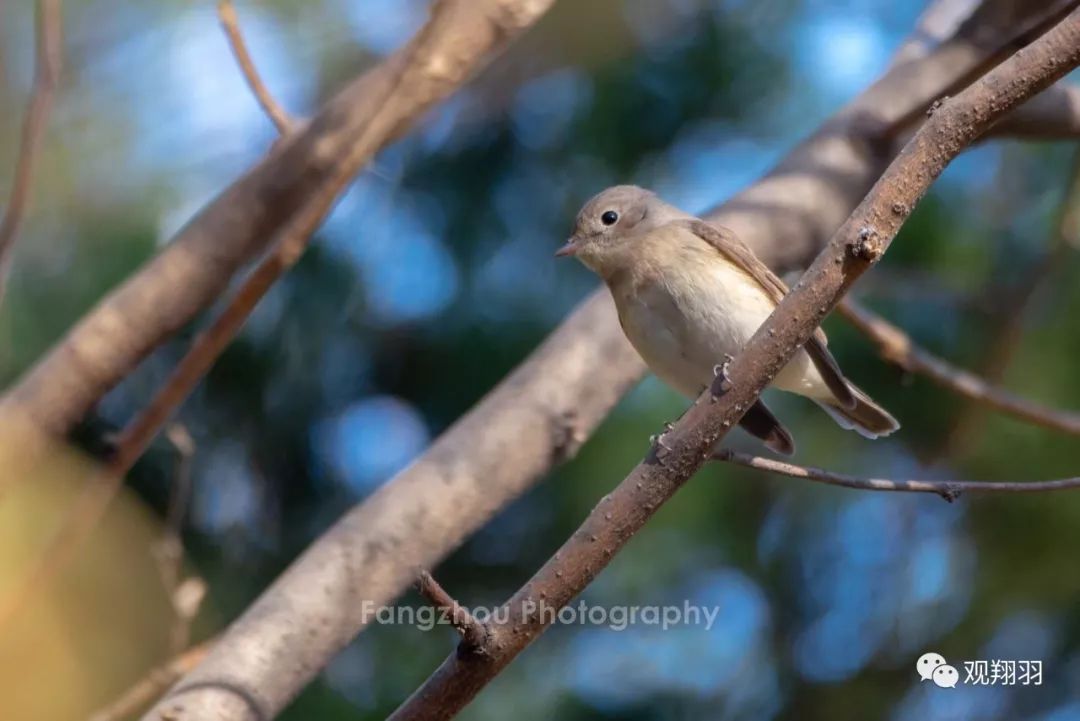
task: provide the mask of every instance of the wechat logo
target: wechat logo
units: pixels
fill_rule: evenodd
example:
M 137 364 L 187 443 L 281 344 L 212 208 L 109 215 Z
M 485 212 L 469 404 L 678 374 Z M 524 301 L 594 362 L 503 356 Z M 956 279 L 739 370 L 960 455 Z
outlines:
M 916 663 L 916 669 L 922 681 L 930 680 L 940 688 L 955 688 L 959 680 L 959 674 L 956 668 L 948 664 L 943 656 L 934 652 L 929 652 L 922 655 Z

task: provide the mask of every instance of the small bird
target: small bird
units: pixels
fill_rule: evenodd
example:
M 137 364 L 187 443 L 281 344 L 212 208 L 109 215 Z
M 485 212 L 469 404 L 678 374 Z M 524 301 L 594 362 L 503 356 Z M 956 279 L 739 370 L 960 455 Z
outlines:
M 574 256 L 603 279 L 612 294 L 625 335 L 653 372 L 671 387 L 692 400 L 711 383 L 718 369 L 744 346 L 788 291 L 787 287 L 732 231 L 710 224 L 664 202 L 652 192 L 636 186 L 622 185 L 606 189 L 587 202 L 577 217 L 574 233 L 555 256 Z M 845 378 L 828 349 L 820 327 L 773 380 L 774 387 L 810 398 L 821 406 L 839 425 L 872 439 L 890 434 L 899 428 L 898 421 Z M 739 422 L 743 428 L 777 452 L 789 455 L 796 449 L 791 435 L 759 398 Z

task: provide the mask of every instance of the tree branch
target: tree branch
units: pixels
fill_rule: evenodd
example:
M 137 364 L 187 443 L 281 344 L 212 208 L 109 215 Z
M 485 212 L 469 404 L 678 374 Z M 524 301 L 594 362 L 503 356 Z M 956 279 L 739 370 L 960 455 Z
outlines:
M 487 635 L 486 626 L 474 618 L 467 609 L 462 606 L 445 591 L 429 572 L 421 571 L 417 584 L 418 590 L 435 608 L 439 610 L 461 635 L 463 648 L 474 649 L 482 648 Z
M 840 303 L 840 314 L 875 343 L 883 357 L 910 372 L 923 374 L 939 385 L 974 401 L 1040 426 L 1072 434 L 1080 434 L 1080 414 L 1051 409 L 994 386 L 978 376 L 950 364 L 946 361 L 922 349 L 902 330 L 849 298 Z
M 927 54 L 934 48 L 955 34 L 963 22 L 973 14 L 973 10 L 979 5 L 978 0 L 937 0 L 928 3 L 916 22 L 915 26 L 895 52 L 891 60 L 890 66 L 917 59 Z
M 127 463 L 133 460 L 176 406 L 183 399 L 243 323 L 252 308 L 274 281 L 300 257 L 310 236 L 361 163 L 399 131 L 400 123 L 395 116 L 398 107 L 434 84 L 445 94 L 488 55 L 538 18 L 550 6 L 552 0 L 491 0 L 484 5 L 445 0 L 435 6 L 431 20 L 419 33 L 395 65 L 397 76 L 383 86 L 386 95 L 368 99 L 376 108 L 345 154 L 345 158 L 284 228 L 276 249 L 251 274 L 222 315 L 196 342 L 150 405 L 120 438 L 118 458 Z M 229 675 L 237 680 L 222 684 L 212 655 L 206 665 L 215 682 L 199 684 L 197 695 L 189 685 L 172 694 L 183 696 L 182 712 L 169 707 L 171 695 L 162 702 L 173 715 L 203 719 L 211 712 L 230 718 L 261 718 L 276 713 L 319 667 L 298 654 L 286 663 L 273 661 L 238 669 L 230 663 Z M 263 674 L 264 683 L 248 683 L 244 676 Z M 560 442 L 568 448 L 574 444 L 574 432 Z M 561 428 L 572 428 L 574 418 L 568 418 Z M 461 36 L 467 31 L 473 34 L 466 39 Z
M 1080 11 L 1076 11 L 1044 35 L 936 110 L 835 235 L 825 249 L 728 368 L 729 390 L 707 389 L 664 437 L 664 446 L 653 450 L 610 494 L 604 497 L 577 531 L 505 606 L 506 623 L 491 623 L 485 654 L 451 654 L 426 682 L 390 717 L 394 721 L 410 719 L 440 720 L 453 718 L 474 696 L 548 626 L 549 615 L 533 613 L 542 598 L 548 608 L 559 609 L 582 591 L 658 509 L 711 457 L 712 450 L 832 310 L 853 282 L 881 258 L 915 205 L 947 164 L 997 119 L 1080 64 Z
M 894 480 L 874 478 L 863 478 L 837 473 L 814 467 L 801 466 L 768 458 L 758 457 L 732 450 L 722 449 L 715 454 L 715 459 L 776 474 L 859 490 L 933 493 L 950 502 L 956 500 L 961 494 L 969 492 L 1010 493 L 1035 493 L 1080 488 L 1080 477 L 1045 481 L 1007 482 L 966 481 Z
M 1079 3 L 1074 0 L 1044 3 L 1036 12 L 1032 4 L 1015 0 L 987 0 L 961 23 L 956 33 L 921 59 L 895 63 L 889 71 L 805 140 L 763 178 L 707 214 L 704 219 L 731 229 L 777 274 L 804 269 L 888 165 L 899 145 L 895 142 L 913 123 L 923 120 L 927 108 L 940 97 L 951 96 L 1058 20 Z M 932 21 L 953 23 L 948 16 L 927 11 L 922 33 L 938 34 L 927 23 Z M 904 45 L 903 52 L 913 52 L 912 46 Z
M 21 610 L 39 588 L 49 583 L 68 563 L 74 554 L 101 520 L 123 485 L 124 477 L 238 332 L 259 301 L 276 281 L 297 262 L 333 200 L 351 177 L 352 164 L 346 161 L 325 185 L 316 191 L 309 204 L 285 229 L 277 245 L 245 280 L 235 295 L 207 329 L 197 336 L 189 349 L 148 403 L 117 435 L 114 452 L 108 464 L 91 478 L 60 526 L 32 564 L 26 578 L 0 605 L 0 628 L 5 627 Z M 371 99 L 378 108 L 389 107 L 399 87 L 398 81 L 383 86 L 383 96 Z M 352 154 L 367 153 L 366 132 L 362 130 Z M 413 56 L 409 56 L 398 72 L 402 75 L 410 69 Z M 378 127 L 380 110 L 370 116 L 369 127 Z M 182 624 L 175 638 L 183 640 L 187 632 Z M 256 72 L 253 66 L 244 70 L 245 74 Z
M 629 344 L 618 335 L 597 346 L 593 329 L 618 326 L 610 301 L 576 315 L 535 351 L 531 360 L 519 367 L 404 471 L 347 514 L 304 553 L 228 630 L 212 654 L 169 695 L 158 708 L 169 711 L 174 700 L 186 710 L 177 719 L 260 719 L 272 716 L 371 619 L 369 614 L 414 582 L 416 568 L 429 567 L 555 464 L 575 454 L 590 429 L 595 428 L 621 396 L 637 380 L 640 363 Z M 601 367 L 611 367 L 623 377 L 618 385 L 591 383 Z M 244 697 L 257 699 L 257 707 L 245 703 Z M 198 715 L 186 716 L 188 709 L 198 709 Z
M 231 0 L 220 0 L 217 7 L 218 16 L 231 48 L 244 77 L 252 92 L 264 111 L 268 115 L 280 134 L 284 136 L 293 130 L 296 124 L 294 120 L 275 99 L 266 86 L 257 70 L 248 50 L 239 26 L 239 22 L 235 8 Z
M 3 219 L 0 223 L 0 304 L 3 299 L 12 252 L 29 202 L 34 171 L 51 109 L 61 70 L 63 54 L 61 0 L 38 0 L 36 15 L 37 33 L 34 81 L 24 119 L 14 177 Z
M 1080 88 L 1067 81 L 1063 81 L 1040 94 L 1002 120 L 992 131 L 992 136 L 1034 140 L 1074 139 L 1080 136 Z
M 216 299 L 242 264 L 261 253 L 270 242 L 288 231 L 322 218 L 335 196 L 332 190 L 354 175 L 375 153 L 401 136 L 425 111 L 463 84 L 479 67 L 539 17 L 555 0 L 440 0 L 433 5 L 430 21 L 407 45 L 345 88 L 302 128 L 286 136 L 264 160 L 231 185 L 191 220 L 155 258 L 101 301 L 56 346 L 11 388 L 0 403 L 0 410 L 25 417 L 49 434 L 63 435 L 151 351 Z M 379 105 L 400 79 L 407 91 L 395 94 L 393 102 Z M 401 74 L 411 56 L 417 59 L 406 80 Z
M 346 156 L 376 108 L 371 101 L 393 78 L 410 50 L 407 46 L 349 85 L 302 128 L 277 144 L 269 156 L 226 189 L 182 229 L 160 254 L 100 302 L 0 400 L 0 410 L 20 413 L 50 434 L 62 435 L 155 348 L 214 301 L 239 267 L 257 255 L 304 208 L 320 186 L 346 161 Z M 902 62 L 889 73 L 889 82 L 866 93 L 819 136 L 804 144 L 750 196 L 741 195 L 724 209 L 730 224 L 780 273 L 804 265 L 884 167 L 889 152 L 866 158 L 866 144 L 879 134 L 881 118 L 916 117 L 931 99 L 962 85 L 987 62 L 997 58 L 1075 2 L 1059 0 L 1034 6 L 1018 0 L 985 0 L 972 17 L 924 63 Z M 444 97 L 470 74 L 474 55 L 494 52 L 554 0 L 441 0 L 435 7 L 434 24 L 450 29 L 464 52 L 432 57 L 434 73 L 408 98 L 384 114 L 386 133 L 349 173 L 350 177 L 372 153 L 402 135 L 428 107 Z M 1000 10 L 983 12 L 985 7 L 1012 9 L 1003 23 Z M 851 127 L 853 118 L 871 119 L 864 128 Z
M 477 405 L 439 437 L 425 453 L 327 531 L 232 625 L 215 651 L 175 692 L 180 702 L 198 695 L 200 706 L 218 699 L 230 709 L 245 705 L 244 719 L 265 708 L 277 708 L 300 689 L 309 677 L 362 630 L 370 618 L 362 608 L 376 609 L 392 601 L 415 580 L 415 568 L 430 568 L 553 467 L 571 456 L 618 400 L 641 376 L 645 368 L 620 331 L 608 293 L 599 291 L 583 302 L 536 351 Z M 885 167 L 888 157 L 871 151 L 867 138 L 872 125 L 850 122 L 886 104 L 896 118 L 926 102 L 1016 41 L 1013 25 L 992 26 L 977 32 L 982 42 L 963 52 L 953 43 L 925 58 L 898 65 L 818 133 L 796 147 L 791 156 L 760 182 L 709 217 L 736 226 L 764 261 L 781 270 L 802 264 L 844 220 Z M 240 691 L 258 700 L 254 707 L 240 702 Z M 1041 18 L 1048 10 L 1044 6 L 1028 12 Z
M 181 539 L 181 533 L 191 494 L 192 480 L 191 476 L 192 462 L 195 452 L 195 442 L 183 424 L 174 423 L 167 428 L 166 435 L 178 454 L 177 468 L 171 486 L 169 499 L 165 515 L 165 523 L 161 538 L 155 546 L 152 552 L 158 564 L 164 586 L 171 593 L 180 581 L 183 561 L 183 549 Z
M 427 84 L 433 61 L 458 50 L 458 39 L 439 23 L 439 8 L 430 21 L 418 34 L 396 72 L 396 78 L 380 87 L 381 95 L 369 99 L 376 109 L 335 171 L 284 229 L 276 247 L 252 272 L 223 311 L 195 342 L 145 408 L 119 432 L 112 459 L 87 485 L 55 535 L 44 548 L 25 579 L 0 606 L 0 628 L 7 625 L 39 588 L 52 580 L 102 518 L 121 487 L 123 478 L 242 326 L 256 305 L 277 279 L 299 260 L 310 238 L 359 164 L 386 140 L 387 122 L 384 118 Z M 530 12 L 543 9 L 536 4 L 520 11 L 521 17 L 502 17 L 501 21 L 518 23 Z M 495 28 L 489 28 L 493 42 L 499 38 Z M 480 63 L 483 54 L 478 52 L 472 62 Z M 244 69 L 245 74 L 255 74 L 254 66 Z M 500 18 L 492 16 L 490 23 L 500 22 Z M 512 4 L 501 6 L 508 13 Z

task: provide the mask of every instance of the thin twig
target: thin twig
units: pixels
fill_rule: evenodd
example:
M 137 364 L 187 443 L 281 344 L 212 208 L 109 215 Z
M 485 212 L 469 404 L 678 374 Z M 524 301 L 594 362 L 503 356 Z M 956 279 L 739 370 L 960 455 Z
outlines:
M 707 389 L 665 435 L 665 446 L 650 453 L 592 511 L 576 532 L 492 618 L 485 655 L 453 653 L 389 719 L 396 720 L 446 721 L 461 711 L 477 694 L 553 622 L 550 613 L 533 613 L 542 598 L 546 609 L 559 610 L 587 587 L 616 554 L 712 455 L 712 451 L 812 334 L 854 282 L 883 256 L 913 208 L 946 166 L 1001 116 L 1080 65 L 1080 9 L 952 99 L 941 104 L 889 167 L 802 277 L 727 368 L 731 387 L 719 393 Z
M 189 649 L 192 626 L 207 595 L 207 584 L 202 578 L 192 575 L 180 582 L 183 554 L 180 531 L 190 495 L 191 481 L 191 464 L 195 451 L 194 441 L 183 424 L 173 423 L 166 431 L 168 438 L 177 450 L 180 457 L 170 497 L 162 539 L 152 551 L 157 563 L 162 582 L 173 610 L 174 619 L 169 638 L 172 661 L 154 670 L 114 702 L 91 717 L 91 721 L 107 721 L 125 718 L 150 702 L 202 659 L 212 642 L 208 641 Z
M 481 648 L 487 635 L 486 626 L 474 618 L 468 610 L 457 602 L 434 578 L 428 571 L 420 571 L 417 583 L 418 591 L 437 609 L 441 611 L 444 616 L 454 627 L 462 637 L 462 642 L 465 648 Z
M 219 19 L 228 39 L 230 46 L 244 77 L 252 92 L 281 135 L 286 135 L 295 128 L 296 122 L 275 99 L 264 83 L 251 57 L 240 29 L 237 13 L 231 0 L 220 0 L 217 7 Z
M 181 581 L 183 561 L 182 526 L 191 493 L 191 466 L 195 451 L 195 441 L 182 423 L 172 423 L 166 430 L 166 435 L 178 452 L 179 456 L 176 475 L 172 486 L 161 539 L 151 551 L 157 562 L 163 585 L 174 609 L 174 621 L 170 636 L 172 654 L 178 654 L 189 645 L 191 628 L 207 592 L 207 586 L 204 580 L 197 576 L 191 576 Z
M 974 374 L 959 368 L 919 347 L 904 331 L 850 298 L 845 298 L 839 306 L 840 314 L 875 343 L 883 357 L 909 372 L 921 374 L 943 387 L 982 404 L 1040 426 L 1072 434 L 1080 434 L 1080 413 L 1052 409 L 995 386 Z
M 179 458 L 166 512 L 162 537 L 153 550 L 165 588 L 170 594 L 174 592 L 179 581 L 183 556 L 181 536 L 182 526 L 191 494 L 191 468 L 195 450 L 195 441 L 182 423 L 172 423 L 166 430 L 167 437 L 177 451 Z
M 130 717 L 145 707 L 162 694 L 174 683 L 198 664 L 205 656 L 217 639 L 210 639 L 182 652 L 166 663 L 153 669 L 113 701 L 90 716 L 87 721 L 121 721 Z
M 802 466 L 767 458 L 755 456 L 723 448 L 714 455 L 717 460 L 800 479 L 859 490 L 931 493 L 938 495 L 950 502 L 967 492 L 1012 493 L 1035 493 L 1080 488 L 1080 477 L 1045 481 L 1017 482 L 902 480 L 857 477 L 808 466 Z
M 174 654 L 178 654 L 189 645 L 192 627 L 208 591 L 206 582 L 198 576 L 190 576 L 178 584 L 170 595 L 170 601 L 173 608 L 175 620 L 170 633 L 170 651 Z
M 42 140 L 52 106 L 62 66 L 62 29 L 61 0 L 38 0 L 36 16 L 37 31 L 35 72 L 31 97 L 25 113 L 14 178 L 4 216 L 0 224 L 0 303 L 3 298 L 12 251 L 29 202 L 33 178 Z

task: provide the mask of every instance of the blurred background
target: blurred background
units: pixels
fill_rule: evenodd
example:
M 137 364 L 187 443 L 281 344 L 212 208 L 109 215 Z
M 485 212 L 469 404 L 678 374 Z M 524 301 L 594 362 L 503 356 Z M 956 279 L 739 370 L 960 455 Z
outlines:
M 881 72 L 922 8 L 922 0 L 580 0 L 561 3 L 490 69 L 374 163 L 350 188 L 296 270 L 274 289 L 163 438 L 133 471 L 124 497 L 70 567 L 0 632 L 0 707 L 8 718 L 85 718 L 187 642 L 176 640 L 160 540 L 177 527 L 187 554 L 180 576 L 198 576 L 209 590 L 191 632 L 197 642 L 231 621 L 321 531 L 409 462 L 523 358 L 597 282 L 583 267 L 551 258 L 586 197 L 615 182 L 636 182 L 697 213 L 745 186 Z M 941 498 L 838 490 L 715 465 L 698 474 L 584 594 L 593 605 L 694 603 L 722 609 L 713 629 L 555 627 L 511 666 L 462 714 L 461 719 L 1025 719 L 1080 720 L 1080 494 Z M 192 214 L 264 153 L 276 134 L 241 80 L 210 2 L 85 0 L 65 4 L 65 69 L 0 322 L 0 384 L 9 384 L 101 296 L 153 254 Z M 935 352 L 979 372 L 1003 357 L 999 335 L 1020 288 L 1039 279 L 1002 383 L 1052 407 L 1080 409 L 1080 261 L 1069 251 L 1046 263 L 1076 152 L 1070 144 L 992 142 L 965 153 L 932 189 L 881 266 L 859 284 L 857 293 Z M 777 395 L 772 403 L 799 441 L 799 462 L 876 476 L 1034 480 L 1075 475 L 1080 467 L 1078 441 L 980 409 L 884 363 L 865 339 L 831 318 L 831 346 L 850 376 L 902 420 L 902 432 L 873 444 L 837 429 L 811 404 Z M 438 579 L 466 606 L 499 604 L 536 569 L 647 450 L 649 436 L 686 405 L 651 376 L 627 397 L 574 459 L 497 517 L 436 571 Z M 236 4 L 250 48 L 269 87 L 291 113 L 308 114 L 348 79 L 402 43 L 426 17 L 425 0 L 264 0 Z M 70 506 L 85 464 L 147 398 L 185 348 L 198 323 L 154 356 L 109 397 L 76 436 L 79 449 L 54 453 L 57 473 L 10 489 L 0 505 L 0 592 L 7 592 Z M 343 652 L 282 717 L 288 719 L 381 719 L 411 692 L 453 647 L 453 631 L 376 625 Z M 6 195 L 33 64 L 33 3 L 7 2 L 0 12 L 0 185 Z M 939 689 L 917 679 L 914 662 L 926 650 L 950 659 L 1035 659 L 1043 661 L 1042 686 Z M 188 502 L 176 505 L 176 489 L 191 485 Z M 759 452 L 740 431 L 730 442 Z

